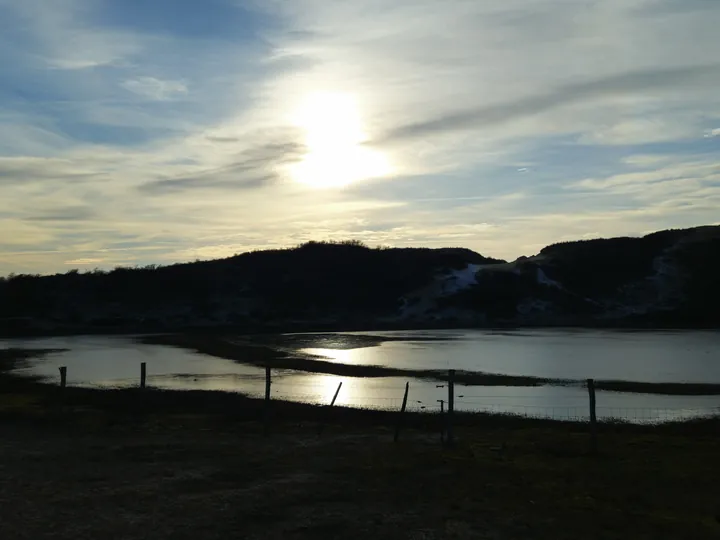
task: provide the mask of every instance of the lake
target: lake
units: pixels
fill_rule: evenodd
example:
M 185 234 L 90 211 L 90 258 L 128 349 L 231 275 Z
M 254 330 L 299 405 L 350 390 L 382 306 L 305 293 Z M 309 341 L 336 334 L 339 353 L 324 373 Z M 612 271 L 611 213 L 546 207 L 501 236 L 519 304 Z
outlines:
M 404 331 L 339 333 L 338 337 L 368 334 L 401 339 L 367 347 L 307 348 L 299 349 L 337 362 L 418 369 L 459 369 L 501 374 L 578 379 L 594 378 L 650 382 L 673 382 L 720 383 L 720 331 L 639 332 L 594 330 L 554 330 L 474 330 Z M 50 381 L 58 379 L 58 366 L 68 366 L 68 384 L 97 387 L 124 387 L 138 385 L 140 362 L 147 362 L 148 384 L 159 388 L 237 391 L 258 396 L 264 392 L 264 369 L 173 347 L 138 343 L 130 336 L 74 336 L 62 337 L 0 340 L 0 346 L 26 348 L 62 348 L 68 351 L 32 360 L 19 373 L 40 376 Z M 343 382 L 337 404 L 375 408 L 400 408 L 405 382 L 410 381 L 409 409 L 426 411 L 439 410 L 439 400 L 447 399 L 447 389 L 438 382 L 392 377 L 365 379 L 275 369 L 273 375 L 272 394 L 274 398 L 328 404 L 339 383 Z M 561 386 L 516 387 L 456 386 L 456 408 L 460 410 L 507 412 L 557 418 L 587 418 L 587 393 L 584 388 Z M 639 422 L 680 419 L 720 412 L 720 396 L 672 396 L 610 392 L 597 392 L 598 416 L 602 418 L 617 417 Z

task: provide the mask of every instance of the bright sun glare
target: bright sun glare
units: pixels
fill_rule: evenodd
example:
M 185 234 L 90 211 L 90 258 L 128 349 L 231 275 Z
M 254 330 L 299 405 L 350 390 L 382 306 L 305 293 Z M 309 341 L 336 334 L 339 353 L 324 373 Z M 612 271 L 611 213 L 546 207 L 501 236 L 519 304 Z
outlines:
M 359 180 L 379 177 L 387 175 L 390 169 L 387 159 L 381 153 L 363 146 L 367 138 L 363 131 L 357 103 L 350 95 L 337 93 L 313 94 L 306 99 L 297 114 L 296 123 L 305 131 L 306 156 L 293 168 L 293 175 L 296 180 L 307 185 L 318 188 L 341 187 Z

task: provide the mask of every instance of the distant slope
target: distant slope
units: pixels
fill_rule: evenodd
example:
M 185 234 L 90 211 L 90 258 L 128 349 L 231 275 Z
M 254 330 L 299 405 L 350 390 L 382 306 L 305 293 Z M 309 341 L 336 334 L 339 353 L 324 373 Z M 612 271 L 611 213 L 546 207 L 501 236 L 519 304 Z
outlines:
M 614 238 L 552 244 L 536 255 L 509 262 L 495 260 L 463 248 L 430 249 L 418 248 L 371 249 L 357 242 L 327 243 L 312 242 L 292 249 L 253 252 L 219 260 L 133 269 L 121 267 L 110 272 L 69 273 L 50 276 L 14 276 L 0 280 L 0 333 L 10 335 L 34 333 L 108 331 L 153 331 L 228 326 L 244 331 L 362 328 L 390 326 L 575 325 L 720 327 L 720 271 L 720 226 L 656 232 L 641 238 Z
M 641 238 L 613 238 L 561 243 L 548 246 L 534 257 L 523 257 L 512 263 L 488 267 L 479 273 L 477 286 L 444 300 L 443 305 L 484 313 L 488 321 L 522 324 L 596 324 L 625 325 L 720 326 L 717 307 L 720 303 L 720 226 L 656 232 Z
M 118 268 L 109 272 L 80 273 L 76 271 L 50 276 L 16 276 L 0 281 L 0 317 L 4 319 L 3 334 L 31 331 L 78 331 L 127 328 L 147 330 L 224 325 L 289 327 L 298 322 L 352 324 L 361 323 L 397 314 L 403 295 L 431 281 L 436 274 L 474 264 L 489 264 L 499 262 L 464 248 L 427 249 L 423 248 L 371 249 L 355 241 L 335 243 L 311 242 L 292 249 L 257 251 L 219 260 L 134 269 Z

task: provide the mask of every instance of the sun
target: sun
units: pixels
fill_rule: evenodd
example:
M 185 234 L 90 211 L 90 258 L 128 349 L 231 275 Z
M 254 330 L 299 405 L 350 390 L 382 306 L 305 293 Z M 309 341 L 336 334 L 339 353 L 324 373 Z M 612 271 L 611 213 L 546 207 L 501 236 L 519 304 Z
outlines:
M 319 188 L 341 187 L 360 180 L 385 176 L 391 171 L 385 155 L 362 145 L 368 139 L 363 130 L 358 105 L 351 95 L 338 93 L 318 93 L 309 96 L 300 107 L 296 115 L 295 122 L 304 132 L 307 152 L 300 162 L 293 167 L 292 174 L 297 181 L 312 187 Z

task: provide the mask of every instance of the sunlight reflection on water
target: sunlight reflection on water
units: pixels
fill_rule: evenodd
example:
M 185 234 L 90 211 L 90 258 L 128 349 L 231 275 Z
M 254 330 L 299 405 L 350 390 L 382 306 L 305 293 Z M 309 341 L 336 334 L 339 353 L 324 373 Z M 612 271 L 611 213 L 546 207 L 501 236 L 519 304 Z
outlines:
M 364 347 L 366 348 L 346 349 L 308 348 L 299 349 L 301 353 L 308 354 L 314 356 L 320 357 L 324 360 L 329 360 L 338 363 L 360 365 L 373 365 L 372 362 L 375 356 L 374 348 Z

